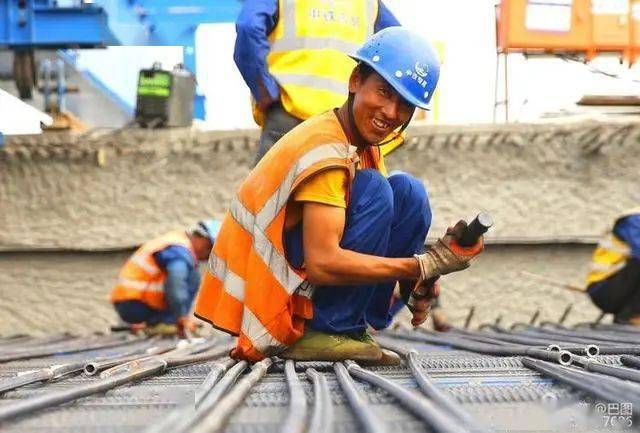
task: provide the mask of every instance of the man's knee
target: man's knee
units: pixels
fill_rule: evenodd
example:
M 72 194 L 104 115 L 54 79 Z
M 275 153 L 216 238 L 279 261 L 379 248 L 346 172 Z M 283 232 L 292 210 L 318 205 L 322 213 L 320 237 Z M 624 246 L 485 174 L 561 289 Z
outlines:
M 427 224 L 430 225 L 432 216 L 428 194 L 423 182 L 413 176 L 403 172 L 396 172 L 389 177 L 388 181 L 392 189 L 396 204 L 401 203 L 408 207 L 405 211 L 412 212 L 420 212 L 428 222 Z

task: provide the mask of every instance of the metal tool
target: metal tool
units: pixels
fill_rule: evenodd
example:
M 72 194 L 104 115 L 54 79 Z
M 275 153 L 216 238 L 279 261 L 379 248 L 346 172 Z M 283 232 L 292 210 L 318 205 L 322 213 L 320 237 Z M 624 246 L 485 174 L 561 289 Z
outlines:
M 493 224 L 493 219 L 490 214 L 481 211 L 472 222 L 468 224 L 464 231 L 456 240 L 459 245 L 466 248 L 475 245 L 478 240 Z M 416 301 L 427 297 L 432 290 L 439 276 L 436 276 L 425 281 L 413 290 L 409 298 L 407 303 L 409 307 L 413 307 Z

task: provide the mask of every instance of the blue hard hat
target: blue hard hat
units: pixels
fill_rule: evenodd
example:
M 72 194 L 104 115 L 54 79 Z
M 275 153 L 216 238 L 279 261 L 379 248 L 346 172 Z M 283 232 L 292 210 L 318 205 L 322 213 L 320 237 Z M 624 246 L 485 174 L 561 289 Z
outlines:
M 367 64 L 380 75 L 406 100 L 413 105 L 423 109 L 428 109 L 428 105 L 435 90 L 438 81 L 440 70 L 439 62 L 434 51 L 426 40 L 417 34 L 403 27 L 389 27 L 374 34 L 352 57 L 356 60 Z
M 205 220 L 199 221 L 193 231 L 195 233 L 201 236 L 209 238 L 212 243 L 215 243 L 215 240 L 220 230 L 221 224 L 219 220 L 212 219 Z

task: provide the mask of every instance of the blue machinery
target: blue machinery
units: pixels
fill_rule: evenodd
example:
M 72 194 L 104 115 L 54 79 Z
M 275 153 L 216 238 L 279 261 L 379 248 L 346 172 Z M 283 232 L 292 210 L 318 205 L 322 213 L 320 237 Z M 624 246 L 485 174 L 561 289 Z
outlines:
M 184 66 L 195 74 L 196 68 L 195 32 L 199 24 L 208 23 L 233 22 L 240 11 L 241 0 L 97 0 L 93 2 L 82 0 L 0 0 L 0 48 L 5 47 L 14 51 L 14 75 L 21 98 L 30 98 L 36 81 L 36 71 L 33 52 L 37 49 L 94 48 L 116 45 L 184 46 Z M 204 118 L 204 96 L 196 94 L 194 105 L 194 113 L 197 118 Z

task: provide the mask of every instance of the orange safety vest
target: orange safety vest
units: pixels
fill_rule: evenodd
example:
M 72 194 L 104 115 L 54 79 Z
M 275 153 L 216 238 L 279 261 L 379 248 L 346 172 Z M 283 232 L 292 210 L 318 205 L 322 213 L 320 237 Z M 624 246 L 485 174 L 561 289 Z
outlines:
M 231 356 L 256 361 L 278 353 L 290 346 L 303 335 L 305 322 L 313 316 L 311 298 L 314 287 L 306 281 L 306 271 L 293 268 L 285 258 L 283 240 L 286 208 L 290 196 L 299 185 L 315 173 L 331 168 L 343 168 L 348 171 L 349 185 L 353 178 L 358 157 L 354 146 L 350 146 L 334 113 L 327 112 L 312 118 L 295 128 L 281 139 L 277 144 L 259 163 L 240 186 L 223 221 L 222 226 L 209 258 L 209 264 L 200 287 L 195 307 L 195 315 L 217 328 L 239 337 Z M 383 168 L 382 156 L 378 148 L 370 148 L 359 163 L 364 168 Z
M 143 244 L 125 263 L 121 269 L 118 277 L 118 281 L 111 293 L 110 299 L 112 303 L 135 300 L 140 301 L 152 308 L 159 310 L 167 309 L 164 293 L 164 283 L 166 279 L 166 272 L 157 265 L 153 255 L 169 246 L 177 245 L 186 247 L 191 253 L 195 261 L 197 261 L 194 249 L 188 236 L 184 231 L 176 230 Z

